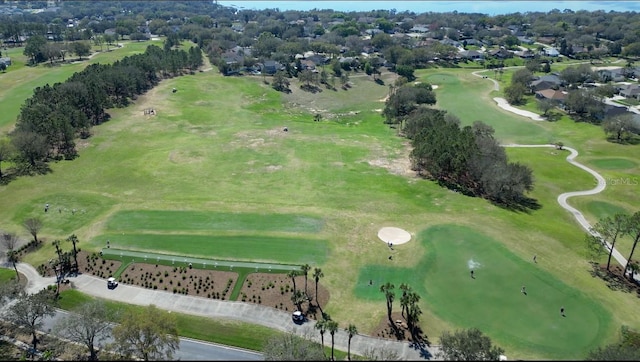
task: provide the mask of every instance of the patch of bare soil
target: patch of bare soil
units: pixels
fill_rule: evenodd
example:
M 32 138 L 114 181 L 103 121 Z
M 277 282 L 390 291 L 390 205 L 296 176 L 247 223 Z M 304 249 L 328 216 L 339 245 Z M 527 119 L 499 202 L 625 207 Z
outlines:
M 371 335 L 377 337 L 397 341 L 403 341 L 421 345 L 428 345 L 429 343 L 427 339 L 419 328 L 416 332 L 416 341 L 412 336 L 407 324 L 406 319 L 403 317 L 401 312 L 392 312 L 391 319 L 395 322 L 392 324 L 386 314 L 381 320 L 377 327 L 373 331 Z
M 293 293 L 293 284 L 292 279 L 284 274 L 258 273 L 252 273 L 245 279 L 237 301 L 255 303 L 286 311 L 295 311 L 297 308 L 290 299 Z M 329 291 L 318 282 L 317 298 L 316 299 L 315 281 L 310 278 L 307 281 L 306 292 L 310 300 L 302 304 L 302 312 L 310 319 L 316 319 L 321 318 L 320 308 L 329 301 Z M 296 289 L 305 291 L 305 287 L 304 276 L 296 276 Z M 320 304 L 318 307 L 318 300 Z
M 372 166 L 381 167 L 387 169 L 391 173 L 397 175 L 408 177 L 416 177 L 416 172 L 412 170 L 411 166 L 412 168 L 410 157 L 411 148 L 409 143 L 405 141 L 405 145 L 400 155 L 395 157 L 385 154 L 381 155 L 382 157 L 366 161 Z

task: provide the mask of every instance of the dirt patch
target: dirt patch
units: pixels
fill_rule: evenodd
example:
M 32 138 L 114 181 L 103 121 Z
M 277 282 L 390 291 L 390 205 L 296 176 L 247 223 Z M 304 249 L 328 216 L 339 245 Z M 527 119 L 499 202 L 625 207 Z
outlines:
M 244 281 L 238 300 L 246 302 L 255 303 L 287 311 L 293 311 L 297 309 L 291 301 L 291 296 L 293 292 L 293 283 L 291 278 L 283 274 L 259 273 L 251 273 Z M 302 304 L 304 314 L 310 319 L 317 319 L 321 317 L 318 306 L 318 300 L 321 306 L 328 304 L 329 298 L 329 294 L 327 289 L 318 282 L 317 300 L 315 290 L 315 281 L 309 278 L 307 282 L 307 288 L 306 292 L 311 300 Z M 296 288 L 305 291 L 304 276 L 298 276 L 296 279 Z
M 411 149 L 410 145 L 407 141 L 400 153 L 394 157 L 381 150 L 377 152 L 380 156 L 380 157 L 371 160 L 367 160 L 368 165 L 385 168 L 391 173 L 397 175 L 408 177 L 416 177 L 416 172 L 412 170 L 410 156 Z
M 396 341 L 411 342 L 415 342 L 412 337 L 408 327 L 406 321 L 401 312 L 392 312 L 391 319 L 394 321 L 393 326 L 386 314 L 377 326 L 373 331 L 372 336 Z M 428 343 L 421 330 L 417 330 L 417 342 L 421 344 Z

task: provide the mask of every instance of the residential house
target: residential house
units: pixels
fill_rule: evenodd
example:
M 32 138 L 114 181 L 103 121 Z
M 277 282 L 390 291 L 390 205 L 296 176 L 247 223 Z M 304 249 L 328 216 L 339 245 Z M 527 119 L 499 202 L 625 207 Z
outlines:
M 621 66 L 616 68 L 606 69 L 601 69 L 597 71 L 598 75 L 599 75 L 602 82 L 607 82 L 611 81 L 616 82 L 620 82 L 626 80 L 625 70 Z
M 461 51 L 460 54 L 461 57 L 464 58 L 471 60 L 474 60 L 483 59 L 484 57 L 483 53 L 474 50 L 470 50 L 468 51 Z
M 316 70 L 316 64 L 312 61 L 308 59 L 303 59 L 305 60 L 301 60 L 300 62 L 302 69 L 300 70 L 311 70 L 309 71 L 315 72 Z
M 555 48 L 552 47 L 548 47 L 544 49 L 544 52 L 546 56 L 554 57 L 558 57 L 560 55 L 559 51 Z
M 527 59 L 534 58 L 535 55 L 534 52 L 529 49 L 525 49 L 527 50 L 516 51 L 515 50 L 514 55 L 516 55 L 520 57 L 520 58 Z
M 603 112 L 599 115 L 596 117 L 601 120 L 602 120 L 622 115 L 629 113 L 628 111 L 628 107 L 624 106 L 616 106 L 608 104 L 605 104 L 604 107 Z
M 632 98 L 639 99 L 640 95 L 640 85 L 636 84 L 626 84 L 619 87 L 619 94 L 627 98 Z
M 562 80 L 557 75 L 549 74 L 551 75 L 546 75 L 539 78 L 535 80 L 531 81 L 530 86 L 531 91 L 535 93 L 536 92 L 546 89 L 559 89 L 563 84 Z
M 441 43 L 445 45 L 449 45 L 457 47 L 460 47 L 461 45 L 461 43 L 457 41 L 447 38 L 440 40 L 440 44 Z
M 535 97 L 539 99 L 546 99 L 551 100 L 559 104 L 564 104 L 564 102 L 568 93 L 568 92 L 560 90 L 548 89 L 542 89 L 544 90 L 536 91 L 535 93 Z
M 512 52 L 504 48 L 499 48 L 501 49 L 494 49 L 490 51 L 489 50 L 489 55 L 501 59 L 512 58 L 514 54 L 514 52 Z
M 520 36 L 516 37 L 518 38 L 520 42 L 526 44 L 530 44 L 528 45 L 534 44 L 534 40 L 529 38 L 525 36 Z
M 410 32 L 421 33 L 428 33 L 429 31 L 429 27 L 426 25 L 414 25 L 410 30 Z
M 314 65 L 321 66 L 326 64 L 329 62 L 330 58 L 321 54 L 313 54 L 308 56 L 304 58 L 311 61 L 316 64 Z
M 274 60 L 268 60 L 266 61 L 265 61 L 262 68 L 262 72 L 266 74 L 274 74 L 279 70 L 284 70 L 284 66 L 278 62 Z
M 482 41 L 475 39 L 471 38 L 469 39 L 465 39 L 467 45 L 471 45 L 481 47 L 484 45 Z

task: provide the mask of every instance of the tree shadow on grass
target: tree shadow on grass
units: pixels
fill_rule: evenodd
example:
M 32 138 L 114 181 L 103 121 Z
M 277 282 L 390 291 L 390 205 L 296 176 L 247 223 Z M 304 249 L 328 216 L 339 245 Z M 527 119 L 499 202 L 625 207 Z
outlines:
M 542 206 L 537 200 L 532 198 L 526 197 L 522 197 L 516 200 L 506 201 L 491 200 L 492 204 L 499 207 L 509 211 L 526 213 L 528 214 L 534 210 L 539 210 Z

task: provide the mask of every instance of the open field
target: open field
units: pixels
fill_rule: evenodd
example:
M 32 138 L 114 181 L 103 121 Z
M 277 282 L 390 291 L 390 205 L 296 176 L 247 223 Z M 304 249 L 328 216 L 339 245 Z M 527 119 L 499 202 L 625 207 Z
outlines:
M 591 277 L 583 243 L 584 234 L 570 214 L 557 205 L 556 196 L 563 192 L 593 188 L 595 179 L 564 161 L 569 152 L 550 149 L 506 149 L 510 159 L 532 167 L 537 185 L 531 195 L 543 206 L 528 213 L 512 212 L 448 190 L 414 176 L 409 169 L 407 142 L 385 125 L 379 111 L 394 76 L 383 73 L 384 87 L 365 76 L 351 75 L 352 89 L 306 94 L 298 89 L 288 95 L 276 93 L 258 77 L 222 77 L 213 70 L 164 81 L 127 108 L 110 110 L 112 120 L 93 129 L 93 136 L 81 142 L 79 159 L 51 164 L 52 174 L 18 179 L 1 188 L 0 225 L 27 238 L 21 223 L 26 217 L 37 216 L 45 221 L 40 237 L 46 241 L 42 249 L 25 260 L 37 266 L 55 254 L 50 242 L 76 233 L 84 251 L 99 251 L 107 240 L 119 247 L 178 252 L 205 257 L 239 254 L 259 261 L 269 242 L 278 242 L 268 259 L 285 263 L 295 257 L 288 249 L 310 257 L 306 263 L 322 268 L 331 297 L 325 309 L 343 327 L 353 322 L 363 334 L 373 330 L 386 315 L 384 295 L 367 283 L 406 282 L 421 294 L 422 328 L 433 344 L 444 329 L 479 327 L 504 349 L 510 359 L 583 358 L 589 348 L 612 342 L 621 324 L 640 329 L 640 315 L 635 313 L 639 300 L 632 295 L 608 290 L 601 280 Z M 599 128 L 563 119 L 553 123 L 531 121 L 500 110 L 492 100 L 492 84 L 463 69 L 435 69 L 416 72 L 419 80 L 437 85 L 437 106 L 457 115 L 465 126 L 479 119 L 493 126 L 502 143 L 548 143 L 559 140 L 581 152 L 579 159 L 609 178 L 635 177 L 638 165 L 621 161 L 614 167 L 602 159 L 638 160 L 638 147 L 609 144 Z M 569 200 L 592 220 L 617 208 L 634 212 L 640 201 L 638 186 L 608 187 L 602 195 Z M 411 232 L 412 240 L 391 250 L 376 237 L 383 226 L 397 226 Z M 471 280 L 464 266 L 457 267 L 472 251 L 497 263 L 478 271 L 478 280 Z M 586 319 L 553 329 L 562 302 L 570 318 L 581 313 Z M 522 314 L 520 283 L 530 291 L 526 313 Z M 447 244 L 449 236 L 460 236 L 461 245 Z M 512 275 L 515 291 L 502 288 Z M 155 108 L 157 116 L 143 116 L 145 108 Z M 585 206 L 594 199 L 612 206 Z M 463 301 L 486 300 L 467 309 Z M 487 283 L 481 291 L 472 288 L 471 282 Z M 321 122 L 312 121 L 316 111 L 324 115 Z M 539 256 L 536 268 L 530 265 L 533 254 Z M 482 278 L 486 270 L 494 282 Z M 43 210 L 44 203 L 52 205 L 48 213 Z M 250 244 L 254 237 L 264 245 Z M 514 322 L 506 327 L 500 319 Z M 544 298 L 534 292 L 544 290 Z
M 74 73 L 80 71 L 89 64 L 96 63 L 111 63 L 125 56 L 143 52 L 149 44 L 162 44 L 158 41 L 148 41 L 144 42 L 126 42 L 122 48 L 112 47 L 108 53 L 105 46 L 104 51 L 88 60 L 63 64 L 57 64 L 53 66 L 41 65 L 34 67 L 28 66 L 28 57 L 22 55 L 24 47 L 10 48 L 5 52 L 12 60 L 12 65 L 8 67 L 6 73 L 0 73 L 0 81 L 2 85 L 0 89 L 0 104 L 2 104 L 2 111 L 0 115 L 0 133 L 9 130 L 14 124 L 24 100 L 31 96 L 34 88 L 63 81 L 70 77 Z M 74 60 L 73 56 L 66 60 Z

